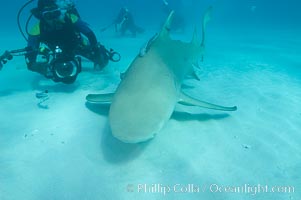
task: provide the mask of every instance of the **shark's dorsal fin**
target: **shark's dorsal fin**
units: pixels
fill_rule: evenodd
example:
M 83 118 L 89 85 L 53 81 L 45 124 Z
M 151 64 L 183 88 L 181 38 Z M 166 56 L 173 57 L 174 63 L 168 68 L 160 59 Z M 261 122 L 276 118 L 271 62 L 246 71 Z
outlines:
M 173 19 L 174 13 L 174 11 L 171 11 L 168 17 L 163 26 L 159 35 L 159 38 L 168 38 L 170 37 L 169 34 L 171 28 L 171 24 Z
M 206 26 L 208 22 L 209 22 L 211 18 L 212 6 L 211 6 L 208 8 L 207 9 L 204 14 L 202 26 L 202 38 L 201 47 L 205 46 L 204 45 L 205 40 L 205 36 Z

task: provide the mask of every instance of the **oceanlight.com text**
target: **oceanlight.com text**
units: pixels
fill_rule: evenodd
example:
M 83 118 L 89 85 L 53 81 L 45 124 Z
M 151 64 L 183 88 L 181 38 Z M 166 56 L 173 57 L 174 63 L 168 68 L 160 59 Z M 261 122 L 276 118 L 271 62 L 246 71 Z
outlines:
M 164 195 L 171 193 L 203 193 L 207 192 L 214 193 L 235 193 L 242 194 L 255 195 L 267 193 L 295 193 L 295 186 L 272 186 L 261 184 L 252 185 L 250 184 L 244 184 L 235 186 L 235 185 L 229 186 L 231 185 L 223 185 L 214 183 L 210 184 L 202 184 L 204 185 L 196 184 L 181 184 L 177 183 L 175 184 L 159 184 L 161 183 L 149 184 L 140 183 L 136 184 L 128 184 L 126 188 L 127 192 L 147 193 L 152 194 L 158 193 Z

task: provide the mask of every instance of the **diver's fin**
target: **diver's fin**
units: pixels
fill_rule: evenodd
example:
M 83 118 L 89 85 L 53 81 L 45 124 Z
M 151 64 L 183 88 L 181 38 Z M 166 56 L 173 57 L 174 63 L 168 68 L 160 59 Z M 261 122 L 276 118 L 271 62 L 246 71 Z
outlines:
M 198 100 L 188 96 L 186 94 L 182 93 L 181 92 L 180 98 L 178 102 L 179 103 L 183 105 L 192 106 L 196 106 L 210 109 L 226 111 L 233 111 L 237 110 L 237 108 L 236 106 L 230 107 L 226 107 L 213 104 Z
M 110 93 L 106 94 L 89 94 L 86 96 L 86 100 L 91 103 L 95 103 L 106 104 L 111 103 L 114 95 L 114 93 Z

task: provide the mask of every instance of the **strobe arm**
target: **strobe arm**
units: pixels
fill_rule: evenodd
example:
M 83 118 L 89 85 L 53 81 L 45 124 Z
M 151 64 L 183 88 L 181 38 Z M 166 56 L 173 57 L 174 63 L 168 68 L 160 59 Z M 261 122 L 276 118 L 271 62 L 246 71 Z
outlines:
M 21 56 L 25 55 L 30 52 L 35 51 L 28 48 L 21 48 L 23 49 L 9 50 L 11 51 L 7 50 L 0 56 L 0 70 L 4 67 L 2 66 L 8 62 L 8 61 L 13 59 L 13 56 Z

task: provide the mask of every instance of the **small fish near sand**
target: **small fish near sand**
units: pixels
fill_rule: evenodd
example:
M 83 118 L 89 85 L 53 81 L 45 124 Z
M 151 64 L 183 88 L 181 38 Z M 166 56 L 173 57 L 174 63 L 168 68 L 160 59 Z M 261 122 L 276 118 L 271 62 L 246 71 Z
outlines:
M 146 141 L 153 138 L 162 128 L 170 118 L 177 103 L 189 106 L 197 106 L 212 109 L 226 111 L 235 111 L 238 107 L 225 107 L 205 102 L 191 97 L 181 92 L 181 86 L 184 79 L 189 75 L 193 74 L 194 70 L 193 66 L 201 59 L 204 53 L 205 30 L 207 22 L 209 21 L 212 9 L 210 6 L 206 11 L 203 19 L 202 30 L 202 38 L 201 43 L 197 41 L 196 31 L 191 42 L 187 43 L 177 40 L 172 40 L 169 33 L 174 11 L 171 12 L 158 36 L 157 36 L 150 41 L 143 56 L 139 55 L 135 58 L 129 67 L 119 85 L 115 93 L 103 94 L 91 94 L 87 95 L 86 100 L 91 103 L 105 104 L 110 103 L 109 122 L 113 136 L 126 143 L 137 143 Z

